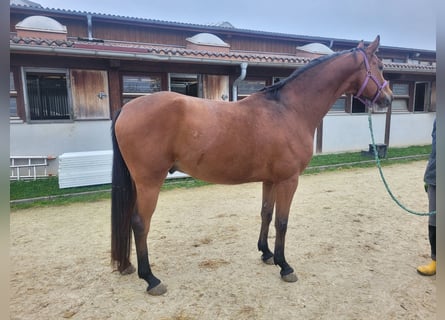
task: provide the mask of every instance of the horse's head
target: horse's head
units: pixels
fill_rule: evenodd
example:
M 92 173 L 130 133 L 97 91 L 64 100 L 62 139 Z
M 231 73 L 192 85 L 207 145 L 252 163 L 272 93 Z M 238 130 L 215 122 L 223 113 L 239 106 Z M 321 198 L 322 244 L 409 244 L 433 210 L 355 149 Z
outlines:
M 362 40 L 357 47 L 357 53 L 359 53 L 359 57 L 362 57 L 364 66 L 362 74 L 359 78 L 358 90 L 355 97 L 369 107 L 373 106 L 375 104 L 380 108 L 384 109 L 388 108 L 391 104 L 393 97 L 392 91 L 389 87 L 389 83 L 383 78 L 383 64 L 379 58 L 375 54 L 379 46 L 380 40 L 380 36 L 377 36 L 375 40 L 365 48 Z

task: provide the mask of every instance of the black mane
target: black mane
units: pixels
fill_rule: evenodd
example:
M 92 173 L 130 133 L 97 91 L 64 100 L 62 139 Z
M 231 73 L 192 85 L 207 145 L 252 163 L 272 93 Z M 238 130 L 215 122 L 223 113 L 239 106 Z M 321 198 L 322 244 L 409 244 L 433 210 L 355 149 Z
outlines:
M 263 88 L 259 91 L 266 94 L 268 98 L 277 99 L 279 91 L 287 84 L 308 70 L 326 61 L 334 58 L 345 53 L 354 51 L 355 49 L 348 50 L 339 52 L 317 58 L 313 60 L 308 64 L 301 68 L 297 69 L 290 75 L 286 78 L 272 85 Z

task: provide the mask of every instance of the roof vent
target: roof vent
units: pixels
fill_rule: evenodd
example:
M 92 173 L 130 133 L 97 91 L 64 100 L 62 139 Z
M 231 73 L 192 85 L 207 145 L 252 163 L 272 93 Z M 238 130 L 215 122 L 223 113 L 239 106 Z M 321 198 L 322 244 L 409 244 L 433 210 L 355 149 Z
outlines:
M 308 57 L 324 55 L 328 55 L 333 53 L 335 52 L 325 45 L 320 43 L 311 43 L 305 45 L 296 47 L 297 55 L 300 56 Z
M 226 43 L 214 34 L 208 33 L 199 33 L 192 37 L 186 38 L 187 44 L 187 49 L 198 50 L 216 51 L 221 52 L 229 52 L 230 45 Z
M 40 38 L 44 39 L 65 40 L 67 39 L 67 30 L 66 26 L 62 25 L 57 21 L 51 18 L 43 16 L 30 16 L 16 24 L 17 36 L 25 38 Z
M 235 27 L 230 22 L 226 21 L 222 21 L 218 22 L 210 23 L 209 26 L 220 27 L 225 28 L 229 28 L 234 29 Z

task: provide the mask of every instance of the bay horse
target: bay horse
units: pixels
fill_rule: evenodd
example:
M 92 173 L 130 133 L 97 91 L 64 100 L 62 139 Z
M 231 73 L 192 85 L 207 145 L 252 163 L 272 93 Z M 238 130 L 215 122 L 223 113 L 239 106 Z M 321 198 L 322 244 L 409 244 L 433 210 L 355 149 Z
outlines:
M 258 244 L 264 263 L 279 265 L 282 279 L 287 282 L 298 281 L 293 269 L 286 261 L 284 252 L 289 210 L 300 176 L 312 157 L 315 130 L 334 102 L 344 93 L 353 94 L 368 104 L 386 108 L 392 103 L 392 93 L 382 74 L 383 64 L 375 55 L 381 39 L 378 35 L 366 48 L 362 40 L 356 48 L 316 59 L 283 80 L 236 102 L 215 101 L 191 97 L 171 92 L 161 92 L 134 99 L 123 106 L 112 122 L 112 137 L 113 147 L 111 229 L 111 256 L 113 264 L 122 275 L 136 271 L 130 262 L 131 240 L 131 229 L 133 232 L 137 255 L 138 276 L 148 283 L 147 292 L 156 296 L 166 292 L 166 287 L 152 272 L 149 262 L 147 240 L 151 218 L 154 213 L 161 187 L 168 172 L 180 171 L 198 179 L 219 184 L 238 184 L 250 182 L 262 182 L 261 225 Z M 269 248 L 267 239 L 274 208 L 276 235 L 274 253 Z

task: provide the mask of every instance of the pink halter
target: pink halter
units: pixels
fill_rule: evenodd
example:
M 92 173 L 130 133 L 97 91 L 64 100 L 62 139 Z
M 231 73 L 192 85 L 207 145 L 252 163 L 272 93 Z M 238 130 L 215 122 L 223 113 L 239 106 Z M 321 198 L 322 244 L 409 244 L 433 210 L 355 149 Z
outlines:
M 368 107 L 374 104 L 379 97 L 383 89 L 388 85 L 388 81 L 385 80 L 382 84 L 380 84 L 377 78 L 371 74 L 371 70 L 369 64 L 366 54 L 363 49 L 358 49 L 358 51 L 363 55 L 364 59 L 367 75 L 361 87 L 357 93 L 354 97 L 363 103 Z M 372 99 L 372 100 L 363 96 L 362 98 L 362 94 L 366 87 L 369 81 L 369 78 L 373 80 L 377 86 L 377 91 Z

